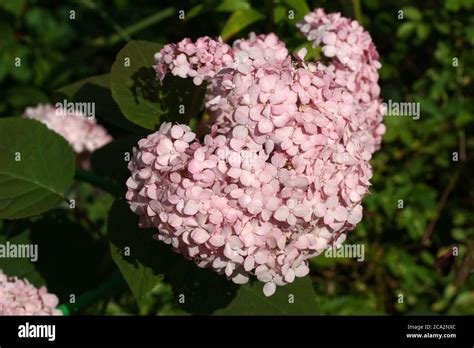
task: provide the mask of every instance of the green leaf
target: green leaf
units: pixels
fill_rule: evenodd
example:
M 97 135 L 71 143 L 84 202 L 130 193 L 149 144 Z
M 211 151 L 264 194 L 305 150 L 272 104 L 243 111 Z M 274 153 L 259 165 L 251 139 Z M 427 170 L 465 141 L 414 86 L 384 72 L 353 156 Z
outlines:
M 273 12 L 273 19 L 275 24 L 277 24 L 281 22 L 286 19 L 287 19 L 287 8 L 281 5 L 277 5 L 279 6 L 275 6 Z
M 19 17 L 23 12 L 26 5 L 26 0 L 17 0 L 13 1 L 9 0 L 0 0 L 0 8 L 1 8 L 17 17 Z
M 415 21 L 421 20 L 422 16 L 421 12 L 415 7 L 411 6 L 406 6 L 408 7 L 403 7 L 402 10 L 405 16 L 409 19 Z
M 277 287 L 276 293 L 270 297 L 266 297 L 263 293 L 263 283 L 256 281 L 241 286 L 237 292 L 236 296 L 226 308 L 215 312 L 216 315 L 313 315 L 317 313 L 316 297 L 309 276 L 302 278 L 298 278 L 292 283 L 281 287 Z
M 260 20 L 264 19 L 264 15 L 257 11 L 253 9 L 249 9 L 245 10 L 239 10 L 234 12 L 227 21 L 224 26 L 221 32 L 221 36 L 225 42 L 233 36 L 248 26 Z
M 57 93 L 70 99 L 67 101 L 95 103 L 95 109 L 96 117 L 109 123 L 125 130 L 130 130 L 136 132 L 141 132 L 144 130 L 125 118 L 117 104 L 112 97 L 110 86 L 110 74 L 99 75 L 94 76 L 81 80 L 56 90 Z
M 410 237 L 414 240 L 419 240 L 423 235 L 427 222 L 425 217 L 418 213 L 415 209 L 411 209 L 410 207 L 405 207 L 401 212 L 398 221 L 400 226 L 406 228 Z
M 123 201 L 116 201 L 110 211 L 108 221 L 108 231 L 111 247 L 112 256 L 140 306 L 145 305 L 146 295 L 159 284 L 164 281 L 171 283 L 176 304 L 192 314 L 310 314 L 315 312 L 315 296 L 309 278 L 299 279 L 293 284 L 278 288 L 274 296 L 267 298 L 263 295 L 261 283 L 257 282 L 240 287 L 209 269 L 200 269 L 192 262 L 184 259 L 182 255 L 173 252 L 170 246 L 153 239 L 153 235 L 157 233 L 157 229 L 138 229 L 138 217 L 130 211 L 127 203 Z M 179 303 L 179 296 L 184 295 L 185 303 Z
M 26 84 L 31 78 L 33 74 L 32 66 L 31 61 L 31 50 L 26 46 L 19 44 L 15 46 L 14 50 L 16 57 L 21 57 L 21 67 L 18 67 L 11 65 L 11 59 L 9 63 L 10 67 L 9 71 L 12 78 L 19 82 L 22 82 L 22 84 Z
M 119 52 L 112 67 L 111 76 L 111 83 L 112 95 L 127 119 L 136 124 L 148 129 L 155 130 L 162 121 L 170 121 L 187 124 L 190 118 L 197 114 L 202 109 L 205 91 L 205 85 L 197 87 L 193 83 L 191 79 L 184 79 L 168 74 L 162 83 L 156 80 L 156 74 L 153 68 L 154 63 L 154 54 L 161 49 L 161 45 L 144 41 L 131 41 Z
M 15 219 L 39 214 L 58 205 L 63 198 L 66 191 L 71 185 L 74 172 L 74 157 L 71 147 L 61 136 L 48 129 L 46 126 L 35 120 L 16 118 L 6 118 L 0 120 L 0 178 L 0 218 Z
M 424 40 L 429 36 L 431 29 L 429 25 L 423 23 L 419 23 L 417 26 L 417 35 L 419 39 L 423 41 Z
M 23 109 L 29 106 L 41 103 L 48 103 L 49 99 L 45 93 L 39 89 L 29 86 L 23 86 L 19 87 L 14 87 L 8 90 L 6 94 L 8 103 L 15 109 Z
M 445 64 L 451 62 L 452 48 L 446 43 L 438 40 L 436 49 L 434 53 L 435 58 L 440 62 Z
M 201 14 L 207 9 L 205 5 L 203 4 L 198 4 L 191 8 L 187 13 L 185 18 L 187 22 L 188 21 L 193 18 Z
M 244 0 L 224 0 L 217 6 L 216 11 L 221 12 L 232 12 L 240 10 L 247 10 L 251 8 L 251 6 L 248 1 Z
M 451 232 L 451 236 L 456 240 L 462 242 L 465 240 L 467 240 L 468 231 L 467 231 L 462 228 L 453 228 Z
M 467 126 L 469 124 L 474 122 L 474 119 L 472 115 L 468 112 L 464 110 L 462 110 L 456 115 L 455 122 L 456 126 L 459 128 L 463 128 Z
M 474 25 L 471 25 L 465 28 L 465 35 L 467 39 L 470 43 L 472 45 L 474 45 Z M 448 34 L 449 32 L 449 25 L 446 23 L 440 23 L 438 30 L 444 34 Z
M 462 1 L 460 0 L 449 0 L 451 1 L 447 1 L 444 3 L 444 7 L 448 10 L 454 12 L 458 12 L 460 9 L 462 5 Z
M 467 291 L 462 293 L 455 299 L 455 300 L 451 308 L 449 309 L 448 314 L 451 315 L 474 315 L 474 291 Z
M 401 38 L 406 38 L 412 34 L 416 29 L 416 23 L 412 22 L 408 22 L 401 24 L 397 31 L 397 36 Z

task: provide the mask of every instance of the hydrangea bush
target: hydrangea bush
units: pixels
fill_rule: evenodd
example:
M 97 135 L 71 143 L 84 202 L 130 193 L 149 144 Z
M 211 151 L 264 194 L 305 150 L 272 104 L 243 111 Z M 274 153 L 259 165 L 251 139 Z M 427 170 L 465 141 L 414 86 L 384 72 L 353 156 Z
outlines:
M 369 189 L 372 170 L 369 161 L 379 146 L 384 132 L 377 70 L 380 66 L 376 49 L 368 33 L 355 21 L 317 9 L 304 17 L 297 27 L 316 46 L 320 45 L 328 62 L 305 62 L 306 48 L 296 52 L 294 59 L 275 34 L 261 35 L 251 34 L 249 39 L 236 40 L 232 47 L 219 40 L 203 37 L 194 42 L 189 39 L 167 45 L 155 54 L 157 78 L 162 81 L 168 73 L 183 78 L 191 78 L 196 85 L 206 84 L 205 110 L 210 116 L 212 128 L 201 142 L 187 125 L 163 123 L 158 131 L 139 141 L 129 166 L 132 175 L 127 182 L 128 191 L 126 197 L 133 212 L 139 215 L 141 228 L 153 227 L 158 230 L 156 238 L 172 246 L 174 250 L 195 261 L 199 267 L 210 267 L 238 284 L 247 283 L 251 274 L 266 284 L 263 289 L 266 296 L 273 295 L 275 289 L 309 273 L 307 259 L 321 254 L 326 248 L 339 246 L 362 218 L 362 199 Z

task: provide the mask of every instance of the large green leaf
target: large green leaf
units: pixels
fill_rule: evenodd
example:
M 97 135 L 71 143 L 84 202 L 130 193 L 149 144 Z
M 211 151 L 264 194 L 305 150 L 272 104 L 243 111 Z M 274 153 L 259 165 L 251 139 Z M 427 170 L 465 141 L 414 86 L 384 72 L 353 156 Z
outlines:
M 256 22 L 265 18 L 263 14 L 253 9 L 243 9 L 234 12 L 229 18 L 225 24 L 221 32 L 221 36 L 225 42 L 226 41 L 239 32 L 248 26 Z
M 134 215 L 124 201 L 116 201 L 109 212 L 108 231 L 111 244 L 112 255 L 140 306 L 147 295 L 157 284 L 163 281 L 171 283 L 176 304 L 192 314 L 217 314 L 221 315 L 240 314 L 257 314 L 261 315 L 274 314 L 310 314 L 316 312 L 315 297 L 309 278 L 299 279 L 292 284 L 278 289 L 274 296 L 267 298 L 263 295 L 261 282 L 254 282 L 240 287 L 227 280 L 223 277 L 208 269 L 200 269 L 194 263 L 171 251 L 170 246 L 154 240 L 152 236 L 158 231 L 154 229 L 138 229 L 138 217 Z
M 154 54 L 160 50 L 162 46 L 155 43 L 144 41 L 130 41 L 118 54 L 111 70 L 111 81 L 112 95 L 125 116 L 134 123 L 148 129 L 155 130 L 162 121 L 170 121 L 187 124 L 190 118 L 197 114 L 202 109 L 205 91 L 205 85 L 198 87 L 194 85 L 191 79 L 183 79 L 170 74 L 161 82 L 157 81 L 154 67 Z
M 142 129 L 124 117 L 119 107 L 112 97 L 110 85 L 110 73 L 106 74 L 94 76 L 84 79 L 63 87 L 55 91 L 59 94 L 68 98 L 68 101 L 81 102 L 91 102 L 95 103 L 95 109 L 96 117 L 99 119 L 126 130 L 130 130 L 136 132 L 141 132 Z
M 0 218 L 15 219 L 39 214 L 58 205 L 63 198 L 66 191 L 71 185 L 74 172 L 74 156 L 71 148 L 61 136 L 48 129 L 46 126 L 35 120 L 19 118 L 6 118 L 0 120 Z
M 224 309 L 216 311 L 215 314 L 220 315 L 311 315 L 317 313 L 316 296 L 309 276 L 302 278 L 298 278 L 292 283 L 282 287 L 278 287 L 276 293 L 270 297 L 265 297 L 263 293 L 263 284 L 257 281 L 241 286 L 232 302 Z

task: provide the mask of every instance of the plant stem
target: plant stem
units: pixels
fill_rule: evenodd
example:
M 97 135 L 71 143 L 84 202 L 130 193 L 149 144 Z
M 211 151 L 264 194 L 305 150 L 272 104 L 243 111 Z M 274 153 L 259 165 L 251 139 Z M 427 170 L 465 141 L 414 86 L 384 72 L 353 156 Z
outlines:
M 462 162 L 466 161 L 467 157 L 466 150 L 466 141 L 465 132 L 464 130 L 460 130 L 459 133 L 459 146 L 460 150 L 459 151 L 460 161 Z
M 353 9 L 355 18 L 360 25 L 363 25 L 363 16 L 362 11 L 361 4 L 360 0 L 354 0 L 352 1 L 353 5 Z
M 64 303 L 58 306 L 58 309 L 62 311 L 64 315 L 68 315 L 75 314 L 86 308 L 103 297 L 111 294 L 121 289 L 125 286 L 125 283 L 122 276 L 119 272 L 117 272 L 103 282 L 96 288 L 86 292 L 82 294 L 76 299 L 75 303 Z
M 76 217 L 80 220 L 84 221 L 87 225 L 88 229 L 89 229 L 97 234 L 100 240 L 107 246 L 108 246 L 108 240 L 106 236 L 104 235 L 100 229 L 100 227 L 95 224 L 89 217 L 86 212 L 80 208 L 76 206 L 72 209 Z
M 456 278 L 454 284 L 458 287 L 465 283 L 470 274 L 473 272 L 474 268 L 474 242 L 470 241 L 469 243 L 468 241 L 468 248 L 461 264 L 457 273 Z
M 143 19 L 137 23 L 131 25 L 123 29 L 121 34 L 117 33 L 111 36 L 106 42 L 111 46 L 115 44 L 124 39 L 123 32 L 128 37 L 147 28 L 171 16 L 175 13 L 175 8 L 169 7 L 163 10 Z
M 435 214 L 431 220 L 427 228 L 424 233 L 421 241 L 422 245 L 427 246 L 429 243 L 433 232 L 437 222 L 450 194 L 454 188 L 460 174 L 460 170 L 457 170 L 451 178 L 442 195 L 437 205 Z
M 127 32 L 118 24 L 113 20 L 111 18 L 106 11 L 105 11 L 91 0 L 78 0 L 77 2 L 89 9 L 97 12 L 104 20 L 105 21 L 111 25 L 112 27 L 123 40 L 127 42 L 131 40 L 131 39 Z

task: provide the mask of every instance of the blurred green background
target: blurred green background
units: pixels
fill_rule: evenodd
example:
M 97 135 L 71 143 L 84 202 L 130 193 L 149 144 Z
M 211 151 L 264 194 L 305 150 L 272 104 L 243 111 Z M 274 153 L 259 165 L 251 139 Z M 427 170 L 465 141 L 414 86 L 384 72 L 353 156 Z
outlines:
M 474 314 L 474 279 L 470 275 L 474 268 L 474 188 L 472 184 L 474 139 L 471 135 L 474 127 L 474 0 L 383 1 L 379 0 L 344 1 L 280 0 L 259 1 L 241 0 L 173 1 L 116 0 L 102 1 L 70 1 L 0 0 L 0 113 L 2 117 L 21 115 L 25 107 L 51 101 L 56 89 L 86 77 L 109 72 L 118 51 L 132 38 L 164 43 L 175 42 L 185 37 L 222 36 L 230 42 L 253 31 L 260 33 L 275 32 L 291 51 L 307 43 L 294 25 L 310 9 L 321 7 L 328 12 L 341 12 L 345 16 L 358 19 L 371 34 L 381 57 L 380 83 L 384 100 L 420 103 L 421 115 L 419 121 L 408 117 L 384 117 L 387 129 L 382 148 L 371 161 L 374 169 L 371 192 L 364 200 L 364 219 L 348 237 L 348 243 L 365 243 L 365 262 L 343 259 L 318 257 L 311 261 L 311 272 L 320 314 Z M 75 229 L 73 251 L 79 253 L 75 276 L 81 273 L 81 247 L 105 254 L 93 228 L 105 231 L 106 215 L 114 198 L 86 184 L 77 184 L 79 206 L 85 206 L 83 213 L 70 216 L 57 211 L 35 220 L 30 229 Z M 181 314 L 167 283 L 161 283 L 149 297 L 149 304 L 138 309 L 129 291 L 124 288 L 82 310 L 86 314 Z M 48 282 L 48 287 L 65 301 L 65 283 L 80 292 L 97 283 L 110 266 L 97 255 L 97 274 L 85 276 L 87 280 L 67 280 L 66 275 L 72 270 L 57 270 L 55 275 L 59 280 Z M 3 224 L 2 235 L 18 229 L 27 223 L 22 220 Z M 116 138 L 121 132 L 97 116 Z M 15 57 L 21 57 L 22 70 L 14 67 Z M 51 241 L 69 243 L 71 239 L 62 241 L 58 235 Z M 294 18 L 288 18 L 289 11 L 294 11 Z M 310 53 L 318 57 L 318 50 Z

